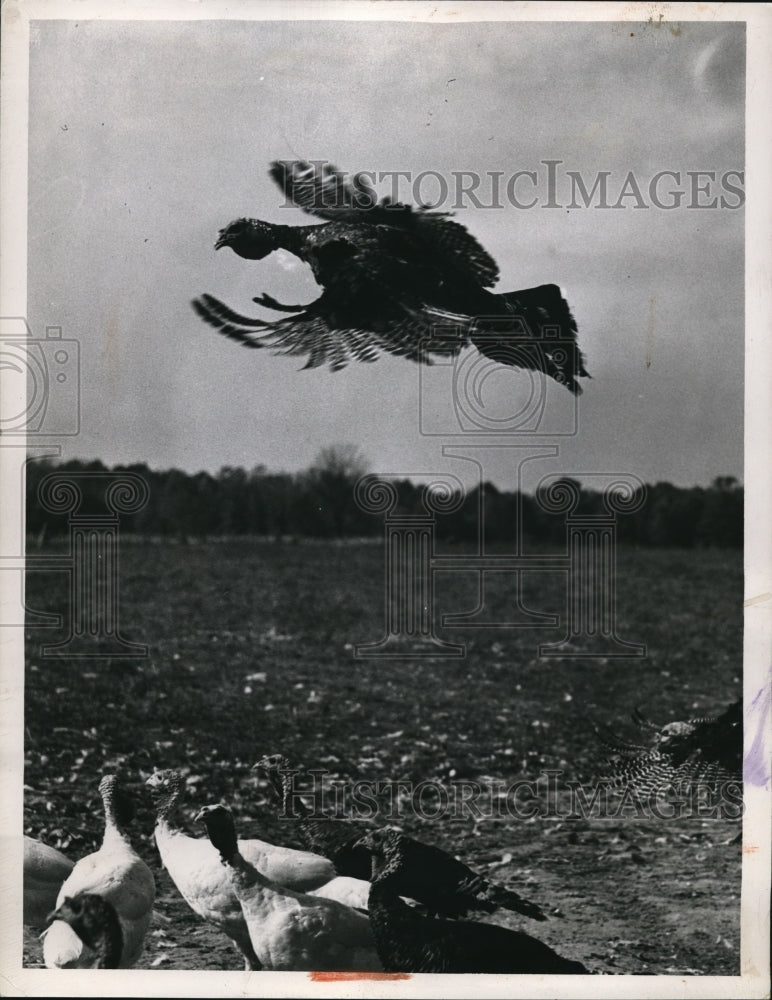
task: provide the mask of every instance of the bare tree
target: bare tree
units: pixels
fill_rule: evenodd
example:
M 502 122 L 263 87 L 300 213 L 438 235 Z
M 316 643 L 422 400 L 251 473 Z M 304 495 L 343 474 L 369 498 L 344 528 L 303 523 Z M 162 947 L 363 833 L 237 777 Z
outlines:
M 349 443 L 339 443 L 321 448 L 308 472 L 308 481 L 312 491 L 312 498 L 332 534 L 339 536 L 352 533 L 352 529 L 359 519 L 354 494 L 356 483 L 369 469 L 369 462 L 356 445 Z
M 329 478 L 336 478 L 351 480 L 355 482 L 369 470 L 369 462 L 356 445 L 349 443 L 339 443 L 324 447 L 317 454 L 310 469 L 313 474 Z

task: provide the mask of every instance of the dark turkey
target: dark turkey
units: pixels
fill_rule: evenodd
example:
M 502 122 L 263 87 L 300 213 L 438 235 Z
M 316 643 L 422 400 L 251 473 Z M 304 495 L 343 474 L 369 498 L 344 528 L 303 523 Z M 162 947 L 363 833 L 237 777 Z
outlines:
M 266 771 L 282 808 L 283 817 L 292 817 L 294 831 L 303 847 L 332 859 L 339 874 L 369 880 L 373 874 L 370 852 L 358 842 L 366 833 L 378 833 L 400 859 L 399 873 L 392 877 L 391 884 L 399 895 L 421 902 L 430 912 L 450 917 L 463 916 L 472 911 L 489 912 L 502 908 L 517 912 L 536 920 L 547 920 L 541 908 L 512 890 L 491 882 L 442 849 L 416 840 L 394 829 L 373 831 L 372 825 L 353 820 L 313 818 L 293 787 L 292 779 L 297 770 L 292 770 L 287 759 L 278 754 L 261 758 L 256 766 Z
M 294 314 L 271 322 L 238 314 L 207 293 L 191 303 L 198 314 L 219 332 L 251 348 L 271 347 L 284 354 L 307 356 L 306 368 L 328 364 L 333 371 L 344 367 L 349 360 L 374 361 L 380 350 L 430 364 L 433 356 L 454 357 L 470 343 L 490 359 L 509 366 L 543 372 L 578 395 L 582 390 L 576 378 L 589 376 L 577 340 L 577 326 L 557 284 L 502 294 L 490 292 L 499 275 L 497 264 L 463 225 L 449 220 L 447 214 L 378 199 L 358 176 L 350 184 L 341 173 L 323 162 L 276 161 L 269 172 L 294 205 L 327 221 L 323 225 L 289 226 L 242 218 L 222 229 L 214 248 L 229 247 L 246 259 L 259 260 L 282 247 L 310 265 L 323 294 L 307 305 L 284 305 L 265 293 L 253 300 L 267 308 Z
M 381 830 L 367 835 L 358 842 L 359 847 L 367 849 L 371 855 L 373 868 L 368 910 L 379 956 L 385 970 L 391 972 L 432 973 L 588 974 L 588 970 L 579 962 L 563 958 L 545 944 L 524 933 L 492 924 L 445 920 L 422 916 L 400 899 L 409 864 L 395 831 Z M 452 892 L 452 880 L 447 889 Z

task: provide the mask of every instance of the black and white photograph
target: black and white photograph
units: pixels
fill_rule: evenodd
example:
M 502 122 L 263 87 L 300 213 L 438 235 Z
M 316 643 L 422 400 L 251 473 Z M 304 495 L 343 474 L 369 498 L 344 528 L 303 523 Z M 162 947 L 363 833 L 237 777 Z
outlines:
M 770 143 L 772 12 L 758 4 L 311 2 L 3 0 L 0 279 L 0 642 L 3 698 L 0 976 L 6 996 L 567 997 L 769 996 L 772 590 Z

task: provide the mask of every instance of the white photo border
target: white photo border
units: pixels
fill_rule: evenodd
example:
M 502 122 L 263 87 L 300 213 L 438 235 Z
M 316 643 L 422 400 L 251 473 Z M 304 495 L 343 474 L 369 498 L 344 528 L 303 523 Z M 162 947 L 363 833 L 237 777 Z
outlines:
M 745 605 L 744 704 L 765 690 L 768 712 L 772 635 L 772 272 L 770 248 L 772 136 L 768 115 L 772 100 L 772 7 L 763 4 L 545 3 L 540 5 L 491 2 L 358 2 L 307 2 L 283 3 L 215 0 L 19 0 L 4 0 L 2 7 L 2 128 L 0 190 L 2 204 L 0 306 L 3 316 L 26 316 L 28 63 L 30 21 L 41 19 L 162 20 L 399 20 L 440 23 L 492 20 L 561 21 L 744 21 L 747 27 L 746 176 Z M 21 892 L 23 808 L 23 629 L 10 629 L 2 634 L 0 676 L 3 704 L 0 782 L 2 869 L 0 900 L 0 988 L 5 996 L 155 996 L 220 997 L 238 996 L 315 997 L 584 997 L 655 998 L 761 997 L 769 994 L 770 787 L 745 786 L 746 808 L 743 825 L 741 976 L 735 977 L 634 976 L 592 977 L 413 976 L 406 979 L 367 979 L 321 983 L 302 973 L 177 972 L 133 970 L 129 972 L 62 972 L 22 968 Z M 1 446 L 0 479 L 3 515 L 0 529 L 1 551 L 23 553 L 21 497 L 18 489 L 25 448 Z M 0 573 L 0 608 L 17 599 Z M 765 747 L 769 757 L 770 739 L 767 713 Z M 755 733 L 746 725 L 746 751 Z

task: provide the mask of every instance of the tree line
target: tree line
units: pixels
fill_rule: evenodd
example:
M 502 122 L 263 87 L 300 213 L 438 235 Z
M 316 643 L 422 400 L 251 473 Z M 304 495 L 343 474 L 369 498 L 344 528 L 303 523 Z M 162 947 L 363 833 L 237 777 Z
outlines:
M 67 515 L 51 509 L 41 498 L 38 487 L 49 473 L 76 473 L 83 496 L 79 514 L 105 514 L 104 495 L 105 474 L 132 473 L 142 478 L 147 486 L 147 500 L 137 512 L 120 515 L 120 533 L 181 539 L 232 536 L 338 538 L 379 537 L 383 531 L 384 515 L 365 511 L 355 497 L 355 485 L 367 470 L 366 460 L 352 446 L 333 446 L 322 451 L 309 469 L 296 473 L 272 472 L 261 464 L 250 470 L 225 465 L 215 475 L 205 472 L 190 474 L 177 469 L 153 470 L 145 464 L 106 466 L 98 461 L 30 461 L 27 466 L 26 513 L 28 534 L 41 540 L 68 534 Z M 717 477 L 709 487 L 680 488 L 663 481 L 645 487 L 632 505 L 636 512 L 617 516 L 617 540 L 641 546 L 674 547 L 742 547 L 743 538 L 743 487 L 732 477 Z M 458 504 L 448 503 L 449 512 L 436 514 L 436 538 L 450 543 L 478 543 L 482 532 L 485 546 L 504 545 L 509 549 L 519 537 L 524 545 L 562 546 L 566 537 L 566 513 L 551 513 L 537 496 L 500 490 L 488 482 L 468 492 Z M 405 479 L 392 482 L 397 501 L 392 513 L 425 514 L 422 485 Z M 603 496 L 566 477 L 562 482 L 580 497 L 575 513 L 603 515 Z

